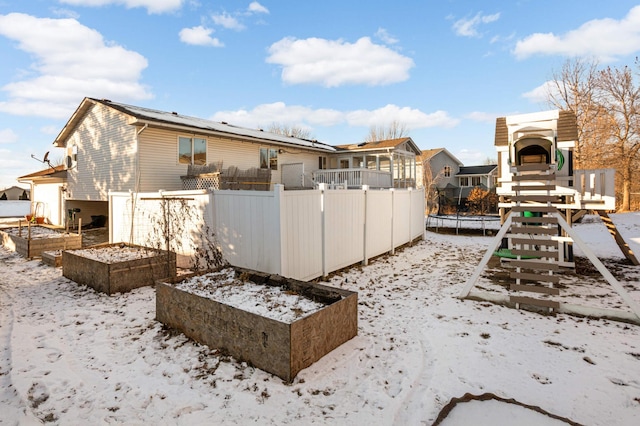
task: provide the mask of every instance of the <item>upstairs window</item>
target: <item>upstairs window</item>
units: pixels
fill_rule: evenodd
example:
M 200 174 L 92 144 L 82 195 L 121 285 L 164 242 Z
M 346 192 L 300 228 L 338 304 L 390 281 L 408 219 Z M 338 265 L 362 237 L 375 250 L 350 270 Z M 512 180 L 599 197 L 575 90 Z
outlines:
M 443 171 L 444 177 L 451 177 L 451 167 L 449 166 L 444 166 L 444 170 Z
M 179 137 L 178 156 L 179 164 L 201 165 L 205 165 L 207 161 L 206 158 L 206 140 L 202 138 L 188 137 L 183 137 Z
M 277 170 L 278 162 L 278 150 L 271 148 L 260 148 L 260 169 L 266 169 Z

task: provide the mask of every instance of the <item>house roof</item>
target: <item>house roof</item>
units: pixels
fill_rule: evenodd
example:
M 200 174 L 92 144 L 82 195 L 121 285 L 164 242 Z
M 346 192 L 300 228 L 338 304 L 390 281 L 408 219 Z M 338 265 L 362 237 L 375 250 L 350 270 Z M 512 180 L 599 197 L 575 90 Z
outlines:
M 352 151 L 365 151 L 386 150 L 393 149 L 407 142 L 417 155 L 420 155 L 420 150 L 410 137 L 403 137 L 401 138 L 390 139 L 370 142 L 363 142 L 356 144 L 349 144 L 336 146 L 339 150 Z
M 29 174 L 22 176 L 18 178 L 19 181 L 26 180 L 34 180 L 46 178 L 66 178 L 67 173 L 64 165 L 60 165 L 51 167 Z
M 466 166 L 460 167 L 459 171 L 455 176 L 466 175 L 486 175 L 490 173 L 496 169 L 498 165 L 482 165 L 478 166 Z
M 25 191 L 29 192 L 29 189 L 27 189 L 14 185 L 15 186 L 8 187 L 1 189 L 0 188 L 0 193 L 4 193 L 4 192 L 17 190 L 20 191 Z
M 420 156 L 420 161 L 425 161 L 430 159 L 439 153 L 444 152 L 448 156 L 460 166 L 462 167 L 463 163 L 458 159 L 450 152 L 445 148 L 436 148 L 434 149 L 422 150 L 422 154 Z
M 250 129 L 236 126 L 223 122 L 218 122 L 179 114 L 175 112 L 168 112 L 119 103 L 104 99 L 85 98 L 54 141 L 55 146 L 65 146 L 66 140 L 75 127 L 79 124 L 86 112 L 95 104 L 102 104 L 128 115 L 133 118 L 130 124 L 137 125 L 149 124 L 163 127 L 187 130 L 196 130 L 206 133 L 237 136 L 280 144 L 330 152 L 337 150 L 330 145 L 313 140 L 292 137 L 264 131 L 257 129 Z

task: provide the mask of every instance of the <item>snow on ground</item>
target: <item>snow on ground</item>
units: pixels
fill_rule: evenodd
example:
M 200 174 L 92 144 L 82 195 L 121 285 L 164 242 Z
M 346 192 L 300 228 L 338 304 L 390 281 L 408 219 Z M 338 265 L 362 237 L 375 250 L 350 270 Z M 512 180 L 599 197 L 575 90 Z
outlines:
M 156 256 L 158 252 L 156 250 L 138 247 L 132 247 L 124 244 L 116 245 L 100 247 L 90 247 L 82 249 L 69 250 L 69 252 L 79 256 L 105 263 L 110 264 L 123 262 L 145 258 Z
M 443 407 L 454 397 L 492 393 L 586 425 L 640 425 L 640 326 L 559 314 L 551 316 L 456 298 L 493 239 L 489 237 L 426 233 L 427 240 L 388 256 L 379 257 L 365 267 L 357 266 L 332 276 L 328 284 L 359 292 L 359 335 L 298 374 L 291 384 L 164 328 L 155 319 L 155 291 L 148 287 L 109 297 L 61 277 L 61 271 L 0 248 L 0 424 L 188 424 L 297 424 L 408 425 L 432 424 Z M 600 257 L 604 257 L 636 301 L 640 302 L 640 267 L 625 264 L 617 246 L 597 217 L 575 228 Z M 505 424 L 505 416 L 516 416 L 517 424 L 541 424 L 539 414 L 496 401 L 463 403 L 455 407 L 443 424 Z M 635 252 L 640 254 L 640 213 L 612 215 Z M 485 286 L 492 282 L 487 273 L 478 281 Z M 588 302 L 607 304 L 598 298 Z M 553 419 L 543 416 L 548 425 Z
M 14 236 L 18 236 L 26 239 L 30 234 L 30 238 L 35 239 L 58 238 L 66 234 L 62 231 L 56 230 L 36 225 L 28 226 L 28 223 L 22 223 L 22 226 L 10 227 L 0 226 L 0 230 L 6 233 Z
M 175 287 L 186 292 L 217 301 L 242 310 L 289 324 L 296 320 L 314 313 L 326 306 L 322 303 L 316 302 L 304 296 L 285 290 L 280 287 L 265 285 L 243 280 L 233 268 L 225 268 L 218 271 L 186 278 L 178 283 Z

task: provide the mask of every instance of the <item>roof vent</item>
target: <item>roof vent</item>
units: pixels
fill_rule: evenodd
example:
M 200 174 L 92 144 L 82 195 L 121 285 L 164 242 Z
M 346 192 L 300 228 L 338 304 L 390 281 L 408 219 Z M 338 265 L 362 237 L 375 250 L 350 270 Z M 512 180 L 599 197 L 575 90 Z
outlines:
M 177 112 L 173 111 L 172 114 L 177 116 L 179 114 Z
M 102 101 L 104 102 L 111 103 L 111 100 L 109 99 L 103 98 Z
M 222 120 L 221 124 L 225 125 L 229 124 L 227 122 L 223 121 Z

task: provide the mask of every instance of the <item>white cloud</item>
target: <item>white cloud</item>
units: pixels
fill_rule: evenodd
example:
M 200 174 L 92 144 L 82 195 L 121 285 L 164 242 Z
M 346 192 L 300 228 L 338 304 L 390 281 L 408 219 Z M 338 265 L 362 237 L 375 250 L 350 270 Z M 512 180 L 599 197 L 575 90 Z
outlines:
M 457 152 L 453 153 L 455 156 L 457 158 L 465 164 L 482 164 L 487 158 L 486 153 L 475 150 L 466 149 L 462 149 Z
M 500 13 L 489 15 L 484 15 L 480 12 L 471 18 L 463 18 L 458 20 L 453 24 L 453 28 L 455 33 L 460 36 L 471 37 L 480 37 L 479 28 L 480 24 L 486 24 L 491 23 L 497 21 L 500 17 Z
M 550 92 L 555 86 L 552 81 L 546 81 L 546 82 L 528 92 L 523 93 L 522 96 L 528 100 L 533 103 L 546 103 Z
M 215 113 L 211 120 L 228 122 L 233 124 L 250 128 L 264 128 L 273 123 L 277 123 L 307 127 L 311 125 L 330 126 L 345 122 L 344 116 L 340 111 L 329 109 L 313 109 L 308 107 L 295 105 L 289 106 L 282 102 L 272 103 L 259 105 L 249 111 L 244 109 L 233 111 L 222 111 Z
M 222 26 L 223 28 L 230 29 L 238 31 L 245 29 L 245 26 L 241 23 L 233 16 L 225 12 L 218 14 L 213 14 L 211 17 L 213 21 L 216 25 Z
M 383 28 L 379 28 L 375 34 L 376 37 L 382 41 L 387 44 L 394 44 L 398 43 L 398 39 L 390 35 L 387 30 Z
M 459 120 L 451 118 L 446 111 L 438 111 L 431 113 L 425 113 L 417 109 L 406 107 L 401 107 L 391 104 L 382 107 L 374 110 L 357 110 L 346 113 L 347 121 L 351 126 L 363 126 L 367 127 L 390 123 L 394 121 L 404 124 L 407 128 L 412 129 L 434 127 L 440 127 L 449 128 L 454 127 L 458 124 Z
M 204 46 L 223 47 L 224 45 L 219 39 L 211 37 L 212 32 L 213 34 L 213 29 L 206 28 L 202 26 L 198 26 L 190 28 L 184 28 L 179 32 L 179 36 L 181 41 L 187 44 Z
M 248 11 L 251 13 L 261 13 L 270 14 L 269 10 L 258 2 L 256 1 L 252 1 L 248 7 Z
M 18 135 L 11 129 L 4 129 L 0 130 L 0 144 L 4 144 L 15 143 L 18 139 Z
M 552 33 L 536 33 L 518 41 L 513 52 L 518 59 L 523 59 L 537 54 L 544 55 L 585 56 L 593 56 L 604 62 L 613 60 L 620 56 L 630 55 L 640 51 L 640 6 L 634 6 L 623 19 L 617 20 L 608 18 L 592 20 L 585 23 L 578 28 L 561 35 L 556 35 Z
M 139 7 L 146 8 L 149 13 L 163 13 L 178 10 L 182 6 L 183 0 L 59 0 L 62 3 L 78 6 L 84 6 L 95 7 L 109 5 L 122 5 L 128 8 L 134 8 Z
M 501 116 L 497 114 L 484 112 L 475 111 L 466 115 L 465 118 L 478 122 L 491 122 L 489 123 L 495 122 L 496 118 Z
M 9 100 L 0 103 L 0 111 L 20 115 L 33 115 L 57 118 L 67 118 L 84 96 L 139 100 L 153 97 L 140 82 L 141 73 L 147 66 L 147 61 L 142 55 L 105 40 L 100 33 L 82 25 L 74 19 L 61 19 L 39 18 L 24 14 L 13 13 L 8 15 L 0 15 L 0 35 L 18 42 L 18 48 L 35 58 L 29 69 L 35 71 L 25 75 L 23 80 L 7 84 L 1 89 L 8 94 Z
M 390 104 L 378 109 L 372 110 L 341 111 L 333 109 L 314 109 L 304 106 L 295 105 L 289 106 L 282 102 L 277 102 L 259 105 L 251 110 L 242 109 L 234 111 L 220 111 L 213 115 L 212 120 L 219 121 L 224 121 L 232 124 L 250 128 L 266 128 L 272 123 L 279 123 L 309 128 L 313 126 L 327 127 L 344 124 L 354 127 L 361 127 L 368 128 L 374 125 L 382 125 L 396 121 L 405 125 L 409 129 L 433 127 L 443 127 L 448 128 L 456 126 L 460 120 L 451 118 L 445 111 L 437 111 L 433 113 L 425 113 L 419 110 Z
M 409 78 L 409 71 L 414 65 L 413 60 L 394 51 L 385 46 L 372 43 L 369 37 L 362 37 L 354 43 L 349 43 L 342 40 L 328 40 L 319 38 L 297 39 L 288 37 L 273 44 L 269 47 L 269 57 L 265 60 L 269 63 L 277 64 L 282 66 L 282 80 L 289 84 L 320 84 L 326 87 L 334 87 L 350 84 L 383 85 L 404 81 Z

